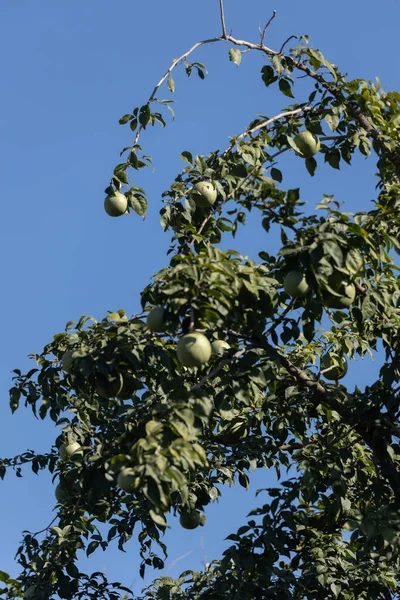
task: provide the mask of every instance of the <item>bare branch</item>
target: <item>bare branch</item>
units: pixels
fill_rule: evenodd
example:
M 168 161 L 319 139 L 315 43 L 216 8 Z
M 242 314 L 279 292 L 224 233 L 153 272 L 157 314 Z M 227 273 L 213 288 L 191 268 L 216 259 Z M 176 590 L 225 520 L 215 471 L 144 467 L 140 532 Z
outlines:
M 284 48 L 288 42 L 292 39 L 299 39 L 297 35 L 291 35 L 290 37 L 285 40 L 280 49 L 279 54 L 281 54 L 282 53 Z
M 223 0 L 219 0 L 220 14 L 222 30 L 222 37 L 225 38 L 226 38 L 226 31 L 225 18 L 224 11 Z
M 260 27 L 259 30 L 261 35 L 260 42 L 260 46 L 263 46 L 264 44 L 264 40 L 266 33 L 267 30 L 269 26 L 276 16 L 276 10 L 273 10 L 273 11 L 272 15 L 264 27 L 262 31 L 261 31 Z

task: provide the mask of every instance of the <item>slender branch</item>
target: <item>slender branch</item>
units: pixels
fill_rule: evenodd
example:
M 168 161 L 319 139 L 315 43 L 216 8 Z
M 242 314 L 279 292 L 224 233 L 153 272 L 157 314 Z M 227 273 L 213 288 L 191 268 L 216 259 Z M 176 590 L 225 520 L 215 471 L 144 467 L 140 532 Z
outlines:
M 292 39 L 298 39 L 298 36 L 296 35 L 291 35 L 285 40 L 280 49 L 279 54 L 282 54 L 284 48 L 288 42 Z
M 183 54 L 179 57 L 173 61 L 171 65 L 161 78 L 154 88 L 146 104 L 149 104 L 155 100 L 156 93 L 161 86 L 171 74 L 174 69 L 184 60 L 192 53 L 198 48 L 203 45 L 219 42 L 225 38 L 220 37 L 216 37 L 200 41 L 196 43 Z M 143 127 L 140 125 L 138 128 L 133 145 L 137 144 Z
M 270 18 L 266 24 L 261 32 L 260 27 L 259 30 L 261 35 L 260 42 L 260 46 L 263 46 L 264 44 L 264 37 L 265 39 L 266 32 L 269 26 L 276 16 L 276 10 L 273 10 L 272 16 Z
M 220 14 L 221 23 L 222 29 L 222 37 L 225 38 L 226 38 L 226 29 L 225 20 L 224 9 L 223 0 L 219 0 Z

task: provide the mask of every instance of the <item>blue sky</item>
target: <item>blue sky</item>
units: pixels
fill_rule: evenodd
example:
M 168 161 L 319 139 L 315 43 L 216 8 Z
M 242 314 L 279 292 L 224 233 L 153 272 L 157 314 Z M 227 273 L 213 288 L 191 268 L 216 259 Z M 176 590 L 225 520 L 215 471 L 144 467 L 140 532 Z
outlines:
M 178 156 L 183 149 L 199 154 L 226 147 L 229 135 L 240 133 L 258 112 L 272 116 L 286 99 L 266 90 L 260 79 L 261 58 L 246 53 L 239 69 L 229 62 L 225 43 L 202 48 L 193 58 L 207 64 L 209 75 L 205 82 L 176 71 L 176 120 L 165 129 L 155 128 L 141 138 L 145 150 L 153 156 L 156 169 L 136 176 L 134 181 L 149 191 L 149 213 L 145 223 L 137 217 L 110 219 L 103 211 L 104 192 L 121 149 L 131 141 L 130 129 L 118 125 L 118 118 L 144 102 L 171 61 L 198 40 L 219 34 L 218 0 L 191 3 L 180 0 L 136 2 L 125 0 L 71 0 L 67 2 L 2 0 L 0 8 L 0 50 L 3 87 L 0 118 L 0 168 L 2 175 L 2 205 L 0 227 L 2 290 L 0 305 L 3 326 L 0 359 L 1 425 L 0 456 L 12 456 L 30 447 L 43 452 L 56 435 L 50 423 L 38 422 L 25 410 L 12 417 L 7 407 L 12 368 L 29 368 L 28 353 L 38 351 L 70 320 L 86 314 L 100 318 L 107 312 L 123 307 L 130 315 L 139 309 L 139 294 L 153 273 L 165 265 L 170 236 L 162 233 L 157 219 L 163 193 L 183 165 Z M 356 2 L 337 0 L 334 4 L 311 0 L 305 3 L 226 0 L 227 27 L 236 38 L 258 40 L 257 26 L 267 21 L 274 7 L 279 12 L 266 37 L 266 44 L 277 48 L 290 34 L 310 34 L 311 42 L 351 77 L 380 78 L 385 89 L 400 89 L 397 40 L 400 5 L 396 0 Z M 20 481 L 11 475 L 1 484 L 0 509 L 4 518 L 0 548 L 0 569 L 16 573 L 13 557 L 23 528 L 40 529 L 50 520 L 54 491 L 49 477 L 28 474 Z M 258 504 L 253 494 L 230 490 L 219 504 L 208 509 L 208 525 L 201 531 L 187 532 L 176 526 L 168 536 L 171 551 L 168 565 L 190 552 L 169 570 L 172 576 L 187 568 L 199 568 L 206 552 L 208 561 L 219 556 L 225 544 L 222 539 L 241 524 L 249 510 Z M 336 173 L 321 164 L 316 178 L 309 179 L 299 158 L 285 158 L 285 185 L 301 186 L 303 195 L 313 207 L 324 192 L 336 194 L 348 210 L 365 209 L 374 194 L 374 167 L 371 160 L 357 159 L 353 168 Z M 133 552 L 94 555 L 88 568 L 105 570 L 108 575 L 140 590 L 141 583 L 136 570 L 139 561 Z M 255 258 L 260 250 L 274 251 L 274 236 L 266 236 L 258 222 L 253 220 L 230 246 Z M 353 363 L 349 369 L 348 384 L 371 381 L 377 372 L 377 363 Z M 251 490 L 269 485 L 272 475 L 261 471 L 255 478 Z M 166 87 L 160 97 L 172 98 Z

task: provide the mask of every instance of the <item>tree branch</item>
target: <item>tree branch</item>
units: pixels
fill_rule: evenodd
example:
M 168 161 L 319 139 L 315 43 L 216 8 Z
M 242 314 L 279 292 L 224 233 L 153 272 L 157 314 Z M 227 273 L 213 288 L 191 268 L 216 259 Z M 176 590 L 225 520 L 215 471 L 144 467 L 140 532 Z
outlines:
M 261 37 L 260 38 L 260 46 L 263 46 L 264 44 L 264 40 L 266 33 L 267 30 L 269 26 L 276 16 L 276 10 L 273 10 L 272 16 L 270 18 L 264 27 L 262 31 L 261 31 L 260 27 L 259 29 Z
M 223 0 L 219 0 L 220 14 L 221 23 L 222 29 L 222 36 L 225 40 L 227 34 L 226 33 L 225 17 L 224 13 L 224 9 Z

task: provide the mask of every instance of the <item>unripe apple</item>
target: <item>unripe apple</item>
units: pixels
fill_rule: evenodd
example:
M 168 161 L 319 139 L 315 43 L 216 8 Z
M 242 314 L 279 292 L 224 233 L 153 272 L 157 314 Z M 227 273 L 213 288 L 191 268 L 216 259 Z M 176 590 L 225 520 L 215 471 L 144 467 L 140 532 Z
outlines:
M 123 377 L 121 373 L 117 373 L 117 374 L 108 378 L 99 374 L 96 378 L 96 383 L 95 385 L 96 391 L 101 397 L 106 398 L 113 398 L 117 396 L 122 391 L 123 387 Z
M 335 296 L 331 294 L 327 294 L 325 300 L 326 307 L 340 309 L 349 308 L 354 301 L 356 296 L 356 288 L 354 284 L 350 283 L 343 283 L 338 292 L 342 296 Z
M 320 149 L 320 141 L 318 137 L 310 132 L 306 130 L 299 133 L 295 136 L 294 142 L 301 154 L 300 155 L 304 158 L 309 158 L 315 155 Z
M 336 381 L 342 379 L 347 374 L 348 368 L 348 363 L 346 357 L 344 356 L 340 359 L 335 359 L 341 364 L 339 365 L 334 364 L 332 357 L 329 353 L 327 353 L 321 357 L 321 370 L 330 369 L 322 374 L 325 379 L 330 380 Z
M 194 510 L 189 512 L 185 511 L 181 513 L 179 520 L 182 527 L 189 530 L 192 530 L 198 527 L 199 525 L 202 526 L 205 524 L 206 520 L 205 514 L 197 510 Z
M 59 451 L 60 458 L 63 460 L 67 460 L 70 458 L 75 459 L 73 458 L 78 458 L 83 456 L 83 450 L 81 446 L 78 442 L 73 442 L 70 444 L 66 444 L 64 443 L 60 446 Z
M 181 365 L 188 367 L 198 367 L 203 365 L 209 361 L 212 353 L 211 345 L 207 337 L 201 333 L 197 332 L 193 332 L 185 335 L 180 339 L 177 345 L 177 356 Z
M 75 349 L 76 350 L 67 350 L 63 355 L 61 361 L 62 367 L 67 373 L 71 373 L 74 361 L 81 356 L 81 355 L 80 351 Z
M 128 201 L 125 195 L 115 190 L 112 194 L 107 195 L 104 201 L 104 207 L 107 214 L 112 217 L 117 217 L 122 215 L 126 213 L 128 206 Z
M 165 326 L 164 315 L 165 311 L 162 306 L 157 306 L 151 310 L 147 317 L 146 323 L 148 328 L 149 329 L 154 332 L 162 332 L 165 330 Z
M 285 290 L 290 296 L 295 297 L 301 297 L 306 295 L 309 291 L 310 287 L 306 279 L 305 275 L 300 271 L 295 270 L 288 272 L 284 279 L 283 285 Z
M 214 340 L 211 344 L 212 353 L 220 356 L 224 354 L 225 352 L 231 348 L 229 344 L 226 341 L 217 339 L 219 340 Z
M 60 482 L 56 487 L 55 492 L 55 496 L 58 503 L 62 503 L 66 501 L 69 495 L 68 489 L 66 488 L 64 483 Z
M 191 198 L 192 198 L 197 206 L 202 208 L 212 206 L 216 200 L 217 196 L 217 191 L 212 183 L 203 181 L 198 183 L 194 185 L 190 193 Z
M 128 493 L 134 492 L 137 486 L 138 477 L 133 468 L 123 467 L 120 472 L 117 479 L 117 484 L 119 488 Z

